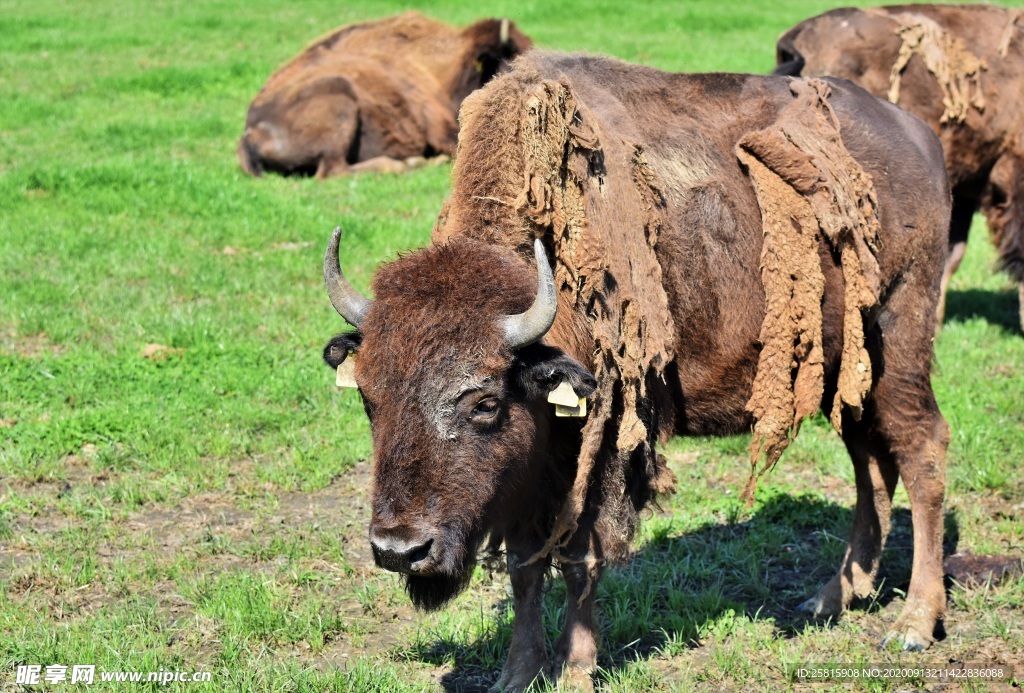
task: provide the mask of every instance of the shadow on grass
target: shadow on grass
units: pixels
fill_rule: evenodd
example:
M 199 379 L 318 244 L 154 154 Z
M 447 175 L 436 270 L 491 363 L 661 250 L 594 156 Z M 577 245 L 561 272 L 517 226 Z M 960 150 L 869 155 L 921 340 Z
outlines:
M 611 675 L 633 662 L 662 652 L 697 647 L 698 640 L 710 636 L 727 637 L 744 618 L 771 623 L 776 637 L 789 638 L 801 634 L 812 622 L 796 608 L 834 574 L 843 555 L 852 518 L 852 509 L 810 495 L 792 496 L 778 494 L 765 501 L 747 521 L 732 523 L 710 522 L 686 533 L 656 535 L 624 566 L 606 571 L 599 589 L 598 612 L 601 636 L 600 667 Z M 433 665 L 455 665 L 440 681 L 445 690 L 465 692 L 487 691 L 496 681 L 511 638 L 511 625 L 503 621 L 494 631 L 468 644 L 438 640 L 408 653 L 411 658 Z M 854 607 L 874 612 L 883 608 L 909 586 L 912 559 L 912 532 L 910 512 L 897 508 L 880 571 L 878 596 Z M 551 580 L 545 600 L 545 626 L 549 646 L 558 635 L 564 615 L 565 589 L 560 579 Z M 955 553 L 959 534 L 955 516 L 946 515 L 945 554 Z M 512 609 L 508 598 L 495 607 L 500 611 Z
M 995 291 L 976 289 L 952 290 L 947 292 L 945 322 L 963 322 L 976 318 L 980 318 L 1010 335 L 1021 335 L 1017 289 L 1008 289 Z

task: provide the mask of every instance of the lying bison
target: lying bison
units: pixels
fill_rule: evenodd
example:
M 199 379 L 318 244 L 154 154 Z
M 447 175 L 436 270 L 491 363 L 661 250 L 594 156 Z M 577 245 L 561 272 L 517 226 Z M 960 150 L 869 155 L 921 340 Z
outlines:
M 458 30 L 412 11 L 397 16 L 343 27 L 318 40 L 274 74 L 252 102 L 247 115 L 245 131 L 237 149 L 242 170 L 256 177 L 267 171 L 285 174 L 314 175 L 319 178 L 359 171 L 401 171 L 432 156 L 453 153 L 458 131 L 456 116 L 462 100 L 504 68 L 510 60 L 533 45 L 509 20 L 487 19 Z
M 597 663 L 593 601 L 605 563 L 626 558 L 639 511 L 676 481 L 654 446 L 672 434 L 727 435 L 755 429 L 754 463 L 773 464 L 803 417 L 821 408 L 830 414 L 853 458 L 858 494 L 849 548 L 836 576 L 803 606 L 814 615 L 838 615 L 857 596 L 870 595 L 890 520 L 890 499 L 899 478 L 908 486 L 914 524 L 914 568 L 903 614 L 887 636 L 911 650 L 928 647 L 945 604 L 941 567 L 945 452 L 949 433 L 929 385 L 933 327 L 951 202 L 939 142 L 924 123 L 845 81 L 753 76 L 669 74 L 604 58 L 534 52 L 465 102 L 452 193 L 434 229 L 432 245 L 382 266 L 373 281 L 374 300 L 359 295 L 341 274 L 337 229 L 325 254 L 324 274 L 332 304 L 357 331 L 335 336 L 324 349 L 326 363 L 353 374 L 371 423 L 375 462 L 370 540 L 377 565 L 404 574 L 408 593 L 418 607 L 437 609 L 467 586 L 479 548 L 505 546 L 516 615 L 511 648 L 497 687 L 524 689 L 548 663 L 541 619 L 542 582 L 551 562 L 557 564 L 568 585 L 565 625 L 555 650 L 562 673 L 586 684 Z
M 826 74 L 850 79 L 876 95 L 885 97 L 926 122 L 938 133 L 942 142 L 953 192 L 953 209 L 950 233 L 950 252 L 942 292 L 962 259 L 972 216 L 980 208 L 985 214 L 1003 267 L 1020 286 L 1021 325 L 1024 329 L 1024 10 L 980 5 L 913 5 L 863 9 L 838 9 L 804 21 L 782 35 L 777 44 L 777 74 L 813 76 Z

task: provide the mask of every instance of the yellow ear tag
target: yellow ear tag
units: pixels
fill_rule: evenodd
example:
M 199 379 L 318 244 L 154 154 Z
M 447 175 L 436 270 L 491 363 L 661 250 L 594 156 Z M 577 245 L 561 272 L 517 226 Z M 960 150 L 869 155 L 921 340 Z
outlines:
M 568 381 L 562 380 L 556 388 L 549 392 L 547 399 L 549 403 L 571 407 L 577 406 L 579 397 Z
M 555 413 L 557 417 L 585 417 L 587 412 L 586 403 L 586 399 L 578 396 L 568 381 L 563 380 L 556 388 L 549 393 L 547 401 L 555 405 Z
M 340 388 L 358 388 L 354 376 L 355 362 L 355 357 L 350 353 L 347 358 L 337 367 L 336 382 L 336 386 Z
M 587 411 L 586 399 L 581 397 L 578 401 L 578 405 L 574 407 L 569 407 L 558 404 L 555 405 L 555 413 L 556 417 L 570 417 L 581 418 L 586 417 Z

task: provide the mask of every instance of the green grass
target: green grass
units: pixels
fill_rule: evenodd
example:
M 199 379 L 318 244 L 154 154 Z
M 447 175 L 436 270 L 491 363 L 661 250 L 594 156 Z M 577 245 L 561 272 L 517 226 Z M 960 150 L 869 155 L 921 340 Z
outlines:
M 324 295 L 319 265 L 329 230 L 340 223 L 346 230 L 346 271 L 363 290 L 378 262 L 425 243 L 448 186 L 449 166 L 406 175 L 315 181 L 242 176 L 233 155 L 248 103 L 271 72 L 315 36 L 347 22 L 390 14 L 409 6 L 378 0 L 359 3 L 208 0 L 189 2 L 0 0 L 0 685 L 12 684 L 16 664 L 93 664 L 106 671 L 212 670 L 210 684 L 170 684 L 170 690 L 435 690 L 438 684 L 475 691 L 494 682 L 512 635 L 506 577 L 479 570 L 471 590 L 446 611 L 425 618 L 412 612 L 396 578 L 373 569 L 365 539 L 369 431 L 356 394 L 335 391 L 319 350 L 342 325 Z M 814 419 L 761 487 L 757 507 L 745 510 L 736 497 L 747 473 L 747 438 L 675 440 L 666 449 L 682 489 L 645 523 L 634 560 L 601 583 L 601 683 L 612 691 L 792 687 L 800 663 L 898 660 L 872 648 L 898 611 L 909 574 L 909 514 L 902 489 L 880 594 L 834 624 L 804 624 L 792 608 L 830 575 L 843 551 L 853 495 L 850 461 L 824 420 Z M 936 343 L 935 389 L 950 426 L 948 548 L 994 554 L 1023 553 L 1024 339 L 1017 330 L 1016 295 L 1004 277 L 991 273 L 994 256 L 979 220 L 964 265 L 952 284 L 946 324 Z M 632 5 L 601 2 L 433 3 L 424 11 L 457 24 L 485 15 L 510 17 L 542 47 L 599 52 L 672 70 L 769 71 L 777 35 L 795 22 L 840 3 L 793 0 L 766 4 L 685 2 Z M 952 590 L 947 638 L 926 656 L 928 662 L 1012 657 L 1024 674 L 1024 580 Z M 554 581 L 545 604 L 549 638 L 556 635 L 565 589 Z M 166 348 L 144 358 L 148 344 Z

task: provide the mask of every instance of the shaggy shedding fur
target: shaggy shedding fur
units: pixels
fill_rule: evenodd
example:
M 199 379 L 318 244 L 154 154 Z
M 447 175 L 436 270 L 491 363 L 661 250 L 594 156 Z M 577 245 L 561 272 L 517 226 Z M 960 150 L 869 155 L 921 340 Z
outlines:
M 1024 147 L 1020 138 L 1024 128 L 1024 43 L 1021 39 L 1024 10 L 986 5 L 919 5 L 834 10 L 802 22 L 783 34 L 777 43 L 777 73 L 807 76 L 829 75 L 849 79 L 880 97 L 885 97 L 924 121 L 940 136 L 955 203 L 949 231 L 949 253 L 943 279 L 943 293 L 962 259 L 974 212 L 983 211 L 999 255 L 998 266 L 1020 284 L 1020 294 L 1024 300 L 1024 181 L 1013 173 L 1024 166 Z M 1024 330 L 1024 303 L 1022 299 L 1021 326 Z M 941 323 L 943 301 L 938 316 Z
M 987 69 L 987 65 L 969 50 L 961 39 L 948 33 L 934 20 L 922 14 L 908 13 L 886 14 L 899 25 L 896 31 L 902 42 L 896 61 L 892 65 L 890 76 L 890 86 L 887 97 L 891 103 L 899 104 L 902 74 L 913 56 L 919 56 L 936 79 L 943 93 L 942 102 L 944 109 L 940 122 L 962 123 L 966 118 L 968 107 L 973 106 L 983 113 L 985 106 L 984 94 L 981 85 L 981 72 Z
M 751 475 L 742 497 L 752 506 L 757 479 L 774 466 L 805 418 L 818 410 L 824 389 L 824 358 L 822 344 L 822 303 L 825 284 L 818 253 L 819 237 L 825 237 L 841 262 L 845 286 L 843 347 L 836 393 L 831 409 L 831 424 L 841 434 L 844 404 L 858 421 L 872 382 L 872 364 L 864 345 L 863 313 L 878 303 L 879 269 L 875 256 L 879 227 L 876 197 L 872 181 L 843 145 L 838 121 L 828 101 L 830 87 L 819 79 L 792 82 L 793 103 L 782 111 L 777 126 L 748 134 L 737 144 L 737 154 L 750 174 L 761 208 L 765 237 L 761 255 L 762 278 L 765 288 L 766 312 L 760 336 L 763 346 L 748 408 L 756 420 L 751 448 Z

